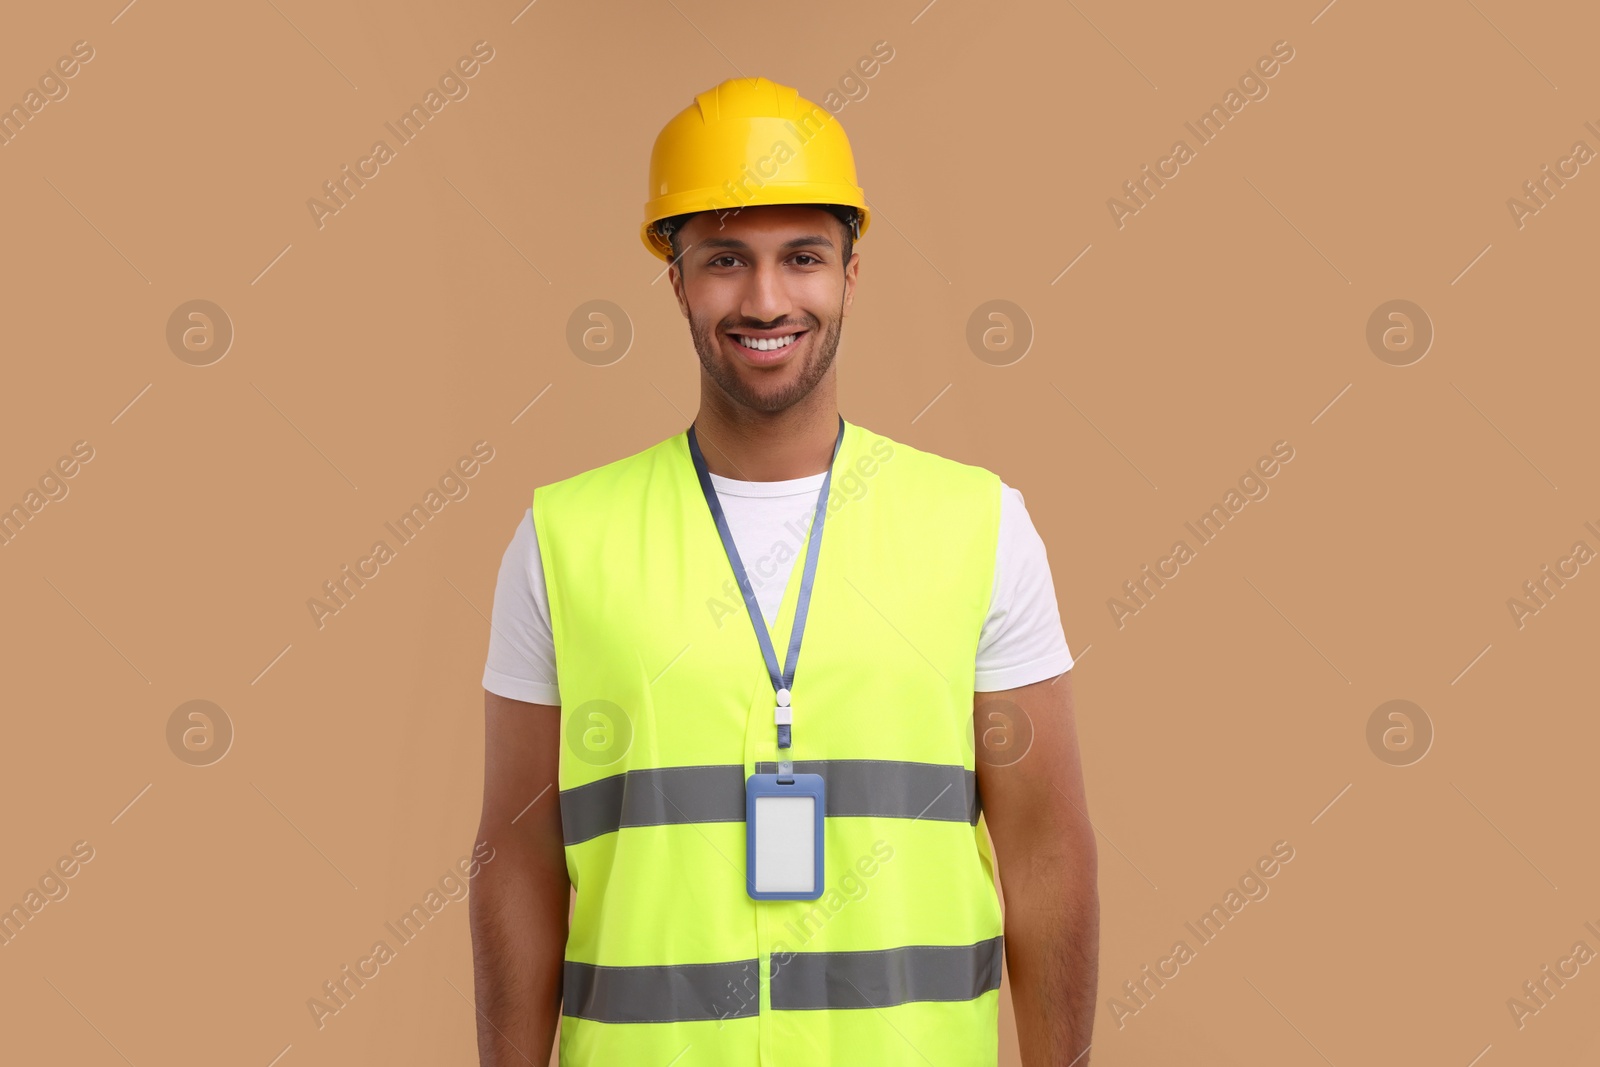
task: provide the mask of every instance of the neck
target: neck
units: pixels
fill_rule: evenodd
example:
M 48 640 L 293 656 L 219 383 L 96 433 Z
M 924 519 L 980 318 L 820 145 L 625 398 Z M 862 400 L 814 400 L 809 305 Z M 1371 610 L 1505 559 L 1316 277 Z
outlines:
M 782 481 L 820 474 L 829 469 L 839 428 L 839 415 L 833 391 L 822 383 L 800 402 L 780 412 L 756 411 L 733 403 L 712 382 L 703 384 L 701 405 L 694 421 L 695 432 L 710 473 L 746 481 Z

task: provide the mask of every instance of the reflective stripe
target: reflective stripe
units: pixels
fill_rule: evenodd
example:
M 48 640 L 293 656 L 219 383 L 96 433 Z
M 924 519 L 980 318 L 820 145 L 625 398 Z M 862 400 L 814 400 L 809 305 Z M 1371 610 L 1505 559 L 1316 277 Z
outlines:
M 642 826 L 706 822 L 744 821 L 745 807 L 743 765 L 682 766 L 632 770 L 560 792 L 564 842 L 569 846 L 627 826 Z
M 976 823 L 979 809 L 974 772 L 959 765 L 865 759 L 794 761 L 793 770 L 797 773 L 819 773 L 826 781 L 826 815 L 831 816 L 878 816 Z M 757 762 L 756 773 L 775 773 L 778 765 L 772 762 Z
M 658 966 L 604 966 L 566 960 L 563 971 L 563 1015 L 610 1023 L 645 1023 L 728 1019 L 758 1015 L 757 959 L 714 963 Z
M 829 952 L 799 952 L 775 955 L 771 962 L 770 997 L 773 1010 L 831 1010 L 887 1007 L 917 1001 L 968 1001 L 1000 986 L 1003 955 L 1003 935 L 969 945 L 918 945 L 880 950 Z M 753 1016 L 759 1014 L 756 959 L 700 964 L 633 966 L 603 966 L 567 960 L 563 972 L 563 1015 L 609 1023 L 643 1023 L 715 1020 Z
M 624 827 L 690 823 L 744 821 L 744 766 L 735 764 L 669 767 L 631 770 L 561 792 L 560 801 L 565 845 L 573 845 Z M 959 765 L 864 759 L 794 761 L 795 773 L 819 773 L 826 781 L 826 815 L 833 817 L 871 816 L 976 823 L 980 809 L 975 774 Z M 775 773 L 776 762 L 757 762 L 756 773 Z
M 971 945 L 943 946 L 918 945 L 883 950 L 791 953 L 786 960 L 772 959 L 770 989 L 771 1008 L 778 1010 L 881 1008 L 915 1001 L 968 1001 L 1000 986 L 1003 951 L 1003 934 Z

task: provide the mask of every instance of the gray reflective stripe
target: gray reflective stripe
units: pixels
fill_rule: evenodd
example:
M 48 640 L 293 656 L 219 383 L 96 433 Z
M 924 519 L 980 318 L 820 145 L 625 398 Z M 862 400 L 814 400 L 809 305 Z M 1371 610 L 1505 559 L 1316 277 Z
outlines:
M 564 842 L 571 846 L 624 827 L 710 822 L 743 821 L 745 809 L 744 771 L 743 764 L 668 767 L 632 770 L 560 792 Z M 826 782 L 826 814 L 833 817 L 870 816 L 976 823 L 980 809 L 974 772 L 959 765 L 864 759 L 794 761 L 794 772 L 821 774 Z M 757 762 L 756 773 L 774 773 L 778 768 L 775 762 Z
M 1002 935 L 970 945 L 944 946 L 920 945 L 881 950 L 832 952 L 797 952 L 771 958 L 770 1005 L 775 1010 L 879 1008 L 917 1001 L 967 1001 L 1001 986 Z
M 727 1019 L 758 1015 L 757 959 L 715 963 L 660 966 L 603 966 L 567 960 L 563 966 L 563 1015 L 610 1023 L 645 1023 Z
M 706 822 L 744 821 L 745 808 L 743 764 L 665 767 L 633 770 L 560 792 L 560 800 L 565 844 L 576 844 L 623 827 Z
M 864 759 L 793 761 L 795 773 L 819 773 L 826 780 L 826 814 L 830 816 L 878 816 L 976 823 L 978 812 L 975 773 L 957 765 Z M 778 769 L 775 762 L 757 762 L 757 773 L 772 773 Z

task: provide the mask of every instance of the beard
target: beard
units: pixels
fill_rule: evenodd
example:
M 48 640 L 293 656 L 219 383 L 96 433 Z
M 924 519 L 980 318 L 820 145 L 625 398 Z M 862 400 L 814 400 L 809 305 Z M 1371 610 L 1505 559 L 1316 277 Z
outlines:
M 740 365 L 724 351 L 722 337 L 713 325 L 694 316 L 691 309 L 691 334 L 702 367 L 725 394 L 742 407 L 765 413 L 785 411 L 809 395 L 833 365 L 842 328 L 843 304 L 841 299 L 840 313 L 823 325 L 820 334 L 814 319 L 805 324 L 807 352 L 803 364 L 786 364 L 778 374 L 784 376 L 777 384 L 759 388 L 753 380 L 778 376 L 771 371 L 760 371 Z

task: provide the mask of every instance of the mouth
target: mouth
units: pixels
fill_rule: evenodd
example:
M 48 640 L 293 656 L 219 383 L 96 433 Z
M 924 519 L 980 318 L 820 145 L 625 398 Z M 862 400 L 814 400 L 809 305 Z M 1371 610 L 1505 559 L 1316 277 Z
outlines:
M 801 330 L 780 335 L 771 333 L 763 334 L 728 332 L 727 335 L 732 345 L 746 362 L 759 366 L 768 366 L 781 362 L 793 352 L 809 331 Z

